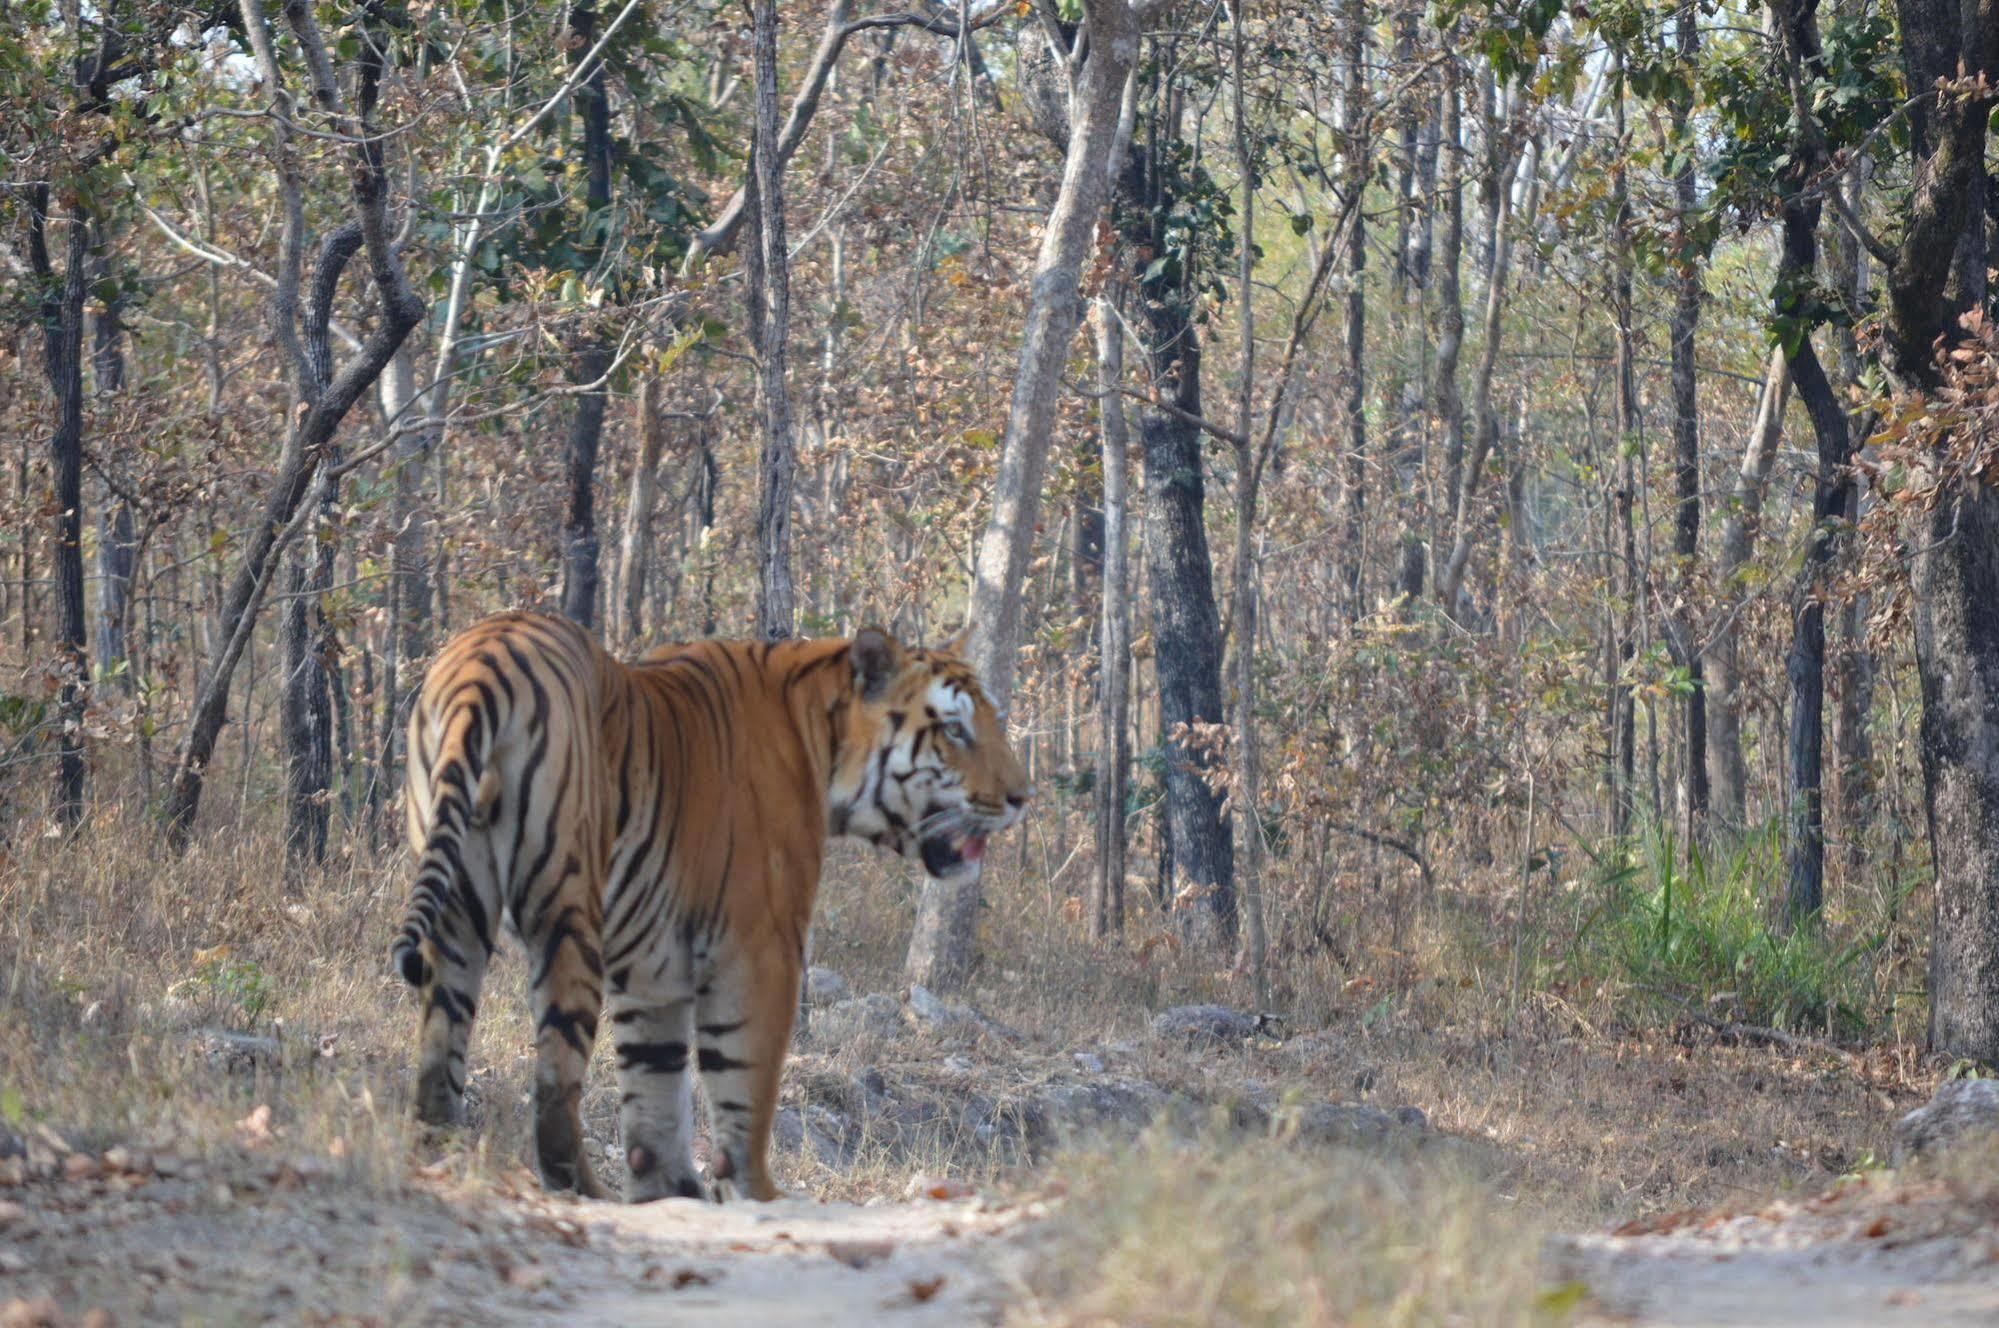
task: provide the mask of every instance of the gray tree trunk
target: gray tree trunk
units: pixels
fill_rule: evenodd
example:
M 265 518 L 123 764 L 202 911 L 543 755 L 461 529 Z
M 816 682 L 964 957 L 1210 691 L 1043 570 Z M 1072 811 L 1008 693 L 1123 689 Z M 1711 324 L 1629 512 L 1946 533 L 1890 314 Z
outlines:
M 1101 296 L 1093 319 L 1099 368 L 1098 383 L 1102 443 L 1104 546 L 1101 592 L 1100 716 L 1096 769 L 1096 886 L 1090 921 L 1092 936 L 1099 939 L 1122 932 L 1124 924 L 1124 887 L 1127 847 L 1125 818 L 1129 772 L 1130 611 L 1127 586 L 1128 436 L 1124 403 L 1118 393 L 1123 380 L 1123 340 L 1119 315 Z
M 1693 144 L 1688 138 L 1692 106 L 1692 90 L 1672 108 L 1674 148 L 1683 154 L 1683 167 L 1674 177 L 1678 255 L 1670 347 L 1675 457 L 1674 557 L 1677 566 L 1679 607 L 1670 626 L 1675 654 L 1689 674 L 1690 686 L 1684 705 L 1683 750 L 1684 817 L 1689 828 L 1697 831 L 1705 820 L 1709 800 L 1704 663 L 1695 639 L 1697 630 L 1692 607 L 1697 596 L 1701 509 L 1701 468 L 1695 342 L 1703 295 L 1700 264 L 1706 255 L 1696 251 L 1692 230 L 1697 202 Z M 1698 12 L 1691 7 L 1680 11 L 1676 20 L 1677 54 L 1692 69 L 1698 57 Z
M 1738 675 L 1739 618 L 1745 601 L 1744 575 L 1760 529 L 1760 513 L 1782 431 L 1790 381 L 1781 347 L 1772 350 L 1759 406 L 1726 508 L 1716 572 L 1715 626 L 1704 652 L 1708 747 L 1711 778 L 1710 816 L 1724 828 L 1739 831 L 1746 822 L 1747 771 L 1742 748 Z
M 619 579 L 623 610 L 620 632 L 625 643 L 639 642 L 645 634 L 644 609 L 648 587 L 653 519 L 657 492 L 656 475 L 663 444 L 663 427 L 658 405 L 659 383 L 656 375 L 648 371 L 641 376 L 635 409 L 639 441 L 619 565 Z

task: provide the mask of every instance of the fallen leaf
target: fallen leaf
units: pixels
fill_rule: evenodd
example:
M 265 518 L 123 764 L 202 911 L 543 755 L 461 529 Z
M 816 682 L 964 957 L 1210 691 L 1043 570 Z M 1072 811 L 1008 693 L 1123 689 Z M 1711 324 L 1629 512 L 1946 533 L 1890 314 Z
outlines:
M 911 1298 L 918 1303 L 926 1303 L 936 1296 L 945 1284 L 947 1277 L 941 1274 L 933 1278 L 912 1280 L 908 1287 Z

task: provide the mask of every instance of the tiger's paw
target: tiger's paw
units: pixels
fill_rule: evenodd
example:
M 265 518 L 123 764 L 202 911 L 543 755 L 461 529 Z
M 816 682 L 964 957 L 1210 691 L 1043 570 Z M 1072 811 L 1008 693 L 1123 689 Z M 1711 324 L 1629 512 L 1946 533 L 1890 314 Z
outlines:
M 626 1201 L 633 1203 L 652 1202 L 667 1198 L 684 1198 L 706 1201 L 712 1198 L 708 1190 L 693 1169 L 691 1158 L 681 1159 L 677 1166 L 670 1166 L 652 1149 L 641 1143 L 628 1148 L 626 1159 L 628 1172 Z

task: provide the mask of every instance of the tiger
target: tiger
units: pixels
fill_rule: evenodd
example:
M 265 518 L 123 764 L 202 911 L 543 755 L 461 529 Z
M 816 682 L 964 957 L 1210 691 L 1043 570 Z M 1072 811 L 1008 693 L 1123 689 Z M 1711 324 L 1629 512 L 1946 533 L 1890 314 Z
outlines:
M 980 872 L 989 837 L 1018 822 L 1033 791 L 995 710 L 956 642 L 931 650 L 909 648 L 878 627 L 845 639 L 704 642 L 663 646 L 622 664 L 568 618 L 514 611 L 485 618 L 449 640 L 428 670 L 409 719 L 405 817 L 418 868 L 391 963 L 420 998 L 415 1116 L 428 1127 L 463 1123 L 467 1046 L 498 925 L 511 924 L 526 950 L 535 1033 L 534 1152 L 545 1188 L 610 1198 L 585 1153 L 578 1104 L 601 1013 L 608 1008 L 617 1068 L 626 1199 L 778 1197 L 766 1160 L 826 841 L 833 835 L 858 837 L 918 863 L 935 879 L 963 882 Z M 699 1072 L 709 1107 L 711 1192 L 693 1162 L 691 1068 Z

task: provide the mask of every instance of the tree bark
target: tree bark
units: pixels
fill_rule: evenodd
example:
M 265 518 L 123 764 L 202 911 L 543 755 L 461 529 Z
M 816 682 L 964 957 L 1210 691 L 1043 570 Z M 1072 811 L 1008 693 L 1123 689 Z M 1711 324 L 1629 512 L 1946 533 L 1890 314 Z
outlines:
M 1698 561 L 1701 519 L 1701 466 L 1695 348 L 1702 298 L 1701 266 L 1705 258 L 1692 235 L 1698 201 L 1693 161 L 1696 144 L 1690 138 L 1692 88 L 1672 106 L 1672 141 L 1683 162 L 1674 179 L 1677 264 L 1670 347 L 1675 463 L 1674 555 L 1678 582 L 1678 603 L 1670 627 L 1676 653 L 1688 676 L 1683 728 L 1684 814 L 1689 830 L 1697 833 L 1705 820 L 1710 795 L 1707 758 L 1704 662 L 1695 640 L 1694 602 L 1698 596 Z M 1691 7 L 1680 10 L 1676 20 L 1676 47 L 1680 61 L 1691 70 L 1699 56 L 1698 10 Z
M 1147 282 L 1142 265 L 1136 284 L 1149 326 L 1153 397 L 1164 404 L 1143 409 L 1140 432 L 1145 464 L 1144 550 L 1152 592 L 1155 661 L 1166 762 L 1166 813 L 1173 869 L 1180 882 L 1172 906 L 1196 943 L 1233 947 L 1237 925 L 1233 845 L 1221 795 L 1210 783 L 1211 753 L 1185 739 L 1194 728 L 1226 723 L 1221 694 L 1220 632 L 1205 523 L 1205 465 L 1202 445 L 1201 346 L 1191 307 L 1195 273 L 1160 273 Z M 1158 94 L 1169 105 L 1155 108 L 1145 149 L 1134 144 L 1125 172 L 1128 186 L 1119 196 L 1120 230 L 1147 234 L 1152 253 L 1164 252 L 1163 230 L 1173 199 L 1159 153 L 1178 135 L 1178 89 L 1165 88 Z
M 1447 524 L 1453 517 L 1460 487 L 1463 458 L 1464 409 L 1457 378 L 1465 327 L 1461 280 L 1463 216 L 1462 72 L 1455 58 L 1445 60 L 1439 148 L 1442 180 L 1439 203 L 1443 226 L 1434 262 L 1438 327 L 1429 407 L 1442 432 L 1443 469 L 1443 501 L 1436 506 Z M 1448 548 L 1449 524 L 1432 539 L 1433 548 Z
M 1104 295 L 1099 297 L 1093 319 L 1098 359 L 1099 414 L 1102 439 L 1104 540 L 1100 642 L 1100 713 L 1096 771 L 1096 887 L 1090 916 L 1092 937 L 1098 940 L 1123 931 L 1126 848 L 1125 812 L 1130 764 L 1129 745 L 1130 611 L 1127 590 L 1128 437 L 1125 410 L 1119 391 L 1123 380 L 1123 343 L 1120 317 Z
M 1813 426 L 1816 449 L 1812 527 L 1796 591 L 1793 635 L 1786 668 L 1790 688 L 1789 813 L 1785 894 L 1779 920 L 1792 927 L 1815 923 L 1823 903 L 1824 845 L 1822 798 L 1824 699 L 1824 576 L 1837 546 L 1837 522 L 1844 519 L 1851 497 L 1849 424 L 1813 347 L 1808 309 L 1817 276 L 1817 230 L 1823 205 L 1818 183 L 1826 164 L 1819 138 L 1800 126 L 1790 148 L 1793 162 L 1781 184 L 1782 240 L 1774 310 L 1784 341 L 1790 374 Z M 1814 0 L 1780 0 L 1773 6 L 1786 67 L 1781 73 L 1793 87 L 1820 64 Z
M 1745 597 L 1744 577 L 1760 527 L 1761 508 L 1782 432 L 1790 384 L 1782 347 L 1772 350 L 1756 416 L 1727 507 L 1716 570 L 1716 626 L 1701 656 L 1706 666 L 1709 765 L 1711 769 L 1710 815 L 1726 829 L 1741 830 L 1746 822 L 1747 771 L 1741 743 L 1738 658 L 1739 620 Z
M 1512 180 L 1521 156 L 1509 146 L 1496 148 L 1487 185 L 1486 213 L 1492 244 L 1485 291 L 1481 349 L 1474 382 L 1472 447 L 1462 463 L 1449 556 L 1436 579 L 1438 600 L 1454 619 L 1463 616 L 1462 592 L 1477 525 L 1477 495 L 1483 467 L 1497 437 L 1498 417 L 1490 399 L 1503 327 L 1506 282 L 1511 263 L 1511 247 L 1508 217 Z
M 1366 377 L 1366 297 L 1365 292 L 1366 230 L 1364 209 L 1355 209 L 1349 227 L 1344 265 L 1347 282 L 1344 339 L 1345 359 L 1341 385 L 1344 438 L 1344 471 L 1341 497 L 1344 510 L 1344 588 L 1348 621 L 1358 623 L 1367 613 L 1365 581 L 1365 527 L 1367 431 L 1365 411 Z M 1345 67 L 1342 106 L 1344 188 L 1350 198 L 1359 196 L 1368 184 L 1371 146 L 1366 118 L 1366 8 L 1364 0 L 1353 0 L 1345 20 Z M 1249 447 L 1249 419 L 1245 408 L 1239 421 L 1243 449 Z M 1253 514 L 1254 494 L 1249 505 Z
M 606 378 L 614 359 L 608 333 L 593 325 L 582 333 L 570 370 L 571 381 L 585 388 L 578 394 L 565 449 L 568 494 L 564 527 L 562 609 L 565 615 L 586 628 L 596 626 L 600 563 L 594 500 L 598 456 L 607 402 Z M 604 62 L 599 58 L 575 88 L 574 99 L 583 127 L 583 156 L 586 178 L 583 252 L 591 279 L 605 279 L 597 269 L 603 250 L 600 227 L 607 225 L 611 194 L 610 115 Z M 587 58 L 597 38 L 597 14 L 590 3 L 573 5 L 568 16 L 569 38 L 576 62 Z
M 970 611 L 972 635 L 969 656 L 990 696 L 1003 708 L 1011 693 L 1020 628 L 1021 598 L 1061 387 L 1061 374 L 1082 312 L 1078 289 L 1082 266 L 1092 249 L 1106 194 L 1127 76 L 1135 63 L 1139 37 L 1137 15 L 1128 0 L 1091 0 L 1085 5 L 1086 39 L 1078 38 L 1079 69 L 1071 69 L 1070 134 L 1058 196 L 1042 232 L 988 523 L 979 546 Z
M 619 567 L 619 583 L 623 603 L 621 634 L 625 643 L 639 642 L 645 634 L 644 609 L 649 577 L 653 519 L 657 492 L 656 475 L 663 444 L 663 426 L 659 410 L 659 376 L 649 371 L 641 376 L 635 408 L 639 440 Z
M 1923 700 L 1920 749 L 1935 877 L 1935 911 L 1930 963 L 1930 1046 L 1936 1052 L 1999 1064 L 1999 490 L 1967 483 L 1943 495 L 1915 541 L 1911 570 L 1917 667 Z M 1986 229 L 1975 203 L 1982 188 L 1991 93 L 1954 91 L 1914 103 L 1910 116 L 1913 179 L 1903 237 L 1887 276 L 1883 361 L 1891 381 L 1904 392 L 1928 393 L 1942 384 L 1935 351 L 1940 338 L 1946 350 L 1966 333 L 1957 319 L 1990 302 L 1984 283 Z M 1999 82 L 1999 0 L 1902 0 L 1896 5 L 1907 87 L 1915 91 L 1963 76 Z
M 82 545 L 83 324 L 87 291 L 85 260 L 89 250 L 89 217 L 80 201 L 66 210 L 62 273 L 53 271 L 47 244 L 49 189 L 44 185 L 30 190 L 29 258 L 42 287 L 39 311 L 43 335 L 44 372 L 55 400 L 55 427 L 48 440 L 53 486 L 52 572 L 56 594 L 56 665 L 61 681 L 58 702 L 58 757 L 50 809 L 57 823 L 66 828 L 77 826 L 83 815 L 86 772 L 82 740 L 89 681 Z
M 757 0 L 754 10 L 755 133 L 752 157 L 753 176 L 750 201 L 757 224 L 757 241 L 746 263 L 753 344 L 757 359 L 761 442 L 759 511 L 757 525 L 758 560 L 757 635 L 766 640 L 780 640 L 794 633 L 796 613 L 791 563 L 792 498 L 796 464 L 786 373 L 789 303 L 789 267 L 782 182 L 784 158 L 780 151 L 777 118 L 777 6 L 774 0 Z
M 260 0 L 242 0 L 245 25 L 268 92 L 280 106 L 270 130 L 280 185 L 282 262 L 270 307 L 273 331 L 299 383 L 299 404 L 257 524 L 251 529 L 222 607 L 222 631 L 201 678 L 162 815 L 167 841 L 175 850 L 185 846 L 198 811 L 208 764 L 225 721 L 230 684 L 264 601 L 275 558 L 298 530 L 299 509 L 322 469 L 326 449 L 351 407 L 376 380 L 424 314 L 424 303 L 411 288 L 387 221 L 383 139 L 373 131 L 373 116 L 382 70 L 382 43 L 366 39 L 357 47 L 355 113 L 343 114 L 330 75 L 315 78 L 315 101 L 340 121 L 353 161 L 350 182 L 353 233 L 364 251 L 379 304 L 376 322 L 361 350 L 332 374 L 326 357 L 326 323 L 340 274 L 355 250 L 341 251 L 331 242 L 349 229 L 344 225 L 323 249 L 303 342 L 296 319 L 304 220 L 301 189 L 285 126 L 296 111 L 285 86 Z M 303 0 L 287 0 L 286 17 L 316 71 L 331 69 L 313 14 Z

